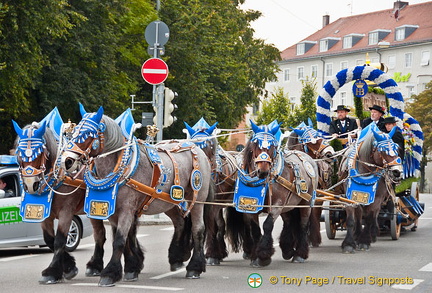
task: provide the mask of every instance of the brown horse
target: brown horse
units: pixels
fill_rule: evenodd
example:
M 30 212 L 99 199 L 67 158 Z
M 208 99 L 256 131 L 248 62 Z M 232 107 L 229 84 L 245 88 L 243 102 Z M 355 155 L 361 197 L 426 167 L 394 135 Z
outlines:
M 150 215 L 165 212 L 178 211 L 175 215 L 180 215 L 180 209 L 190 214 L 191 218 L 193 243 L 193 255 L 187 267 L 186 278 L 199 278 L 200 274 L 205 271 L 205 260 L 203 249 L 205 235 L 204 218 L 204 203 L 209 195 L 211 183 L 211 172 L 209 163 L 205 154 L 193 144 L 184 144 L 176 142 L 168 142 L 154 147 L 138 144 L 132 134 L 133 130 L 127 133 L 131 138 L 125 148 L 124 127 L 120 127 L 116 121 L 104 115 L 102 106 L 96 113 L 87 113 L 81 105 L 81 113 L 83 118 L 75 129 L 72 142 L 62 156 L 62 165 L 69 172 L 76 170 L 79 164 L 86 164 L 90 161 L 97 172 L 97 176 L 89 165 L 86 171 L 87 186 L 93 185 L 93 193 L 97 195 L 98 190 L 108 190 L 108 199 L 116 194 L 115 202 L 108 204 L 95 199 L 88 202 L 90 216 L 106 216 L 115 230 L 113 245 L 113 253 L 110 261 L 101 273 L 100 286 L 112 286 L 121 279 L 122 273 L 121 256 L 127 246 L 126 240 L 128 235 L 137 233 L 131 228 L 141 213 Z M 177 264 L 182 264 L 185 255 L 172 255 L 176 252 L 184 250 L 184 244 L 181 239 L 174 236 L 169 251 L 169 260 L 172 268 L 178 268 Z M 179 216 L 171 215 L 173 221 L 181 226 L 184 220 Z M 142 266 L 143 258 L 134 260 Z M 141 268 L 133 273 L 137 279 Z
M 51 129 L 46 126 L 46 122 L 26 126 L 22 129 L 13 121 L 15 129 L 18 135 L 15 145 L 17 151 L 24 191 L 22 209 L 28 208 L 24 206 L 27 199 L 33 197 L 46 202 L 52 201 L 51 208 L 45 219 L 41 216 L 37 219 L 31 215 L 31 203 L 28 204 L 29 210 L 24 210 L 22 216 L 24 221 L 41 222 L 45 244 L 55 253 L 49 267 L 42 271 L 42 277 L 39 281 L 40 284 L 54 284 L 60 282 L 63 278 L 71 279 L 77 275 L 78 271 L 75 260 L 65 249 L 67 237 L 73 216 L 82 213 L 85 191 L 79 180 L 64 180 L 56 168 L 58 160 L 58 143 Z M 99 275 L 103 267 L 103 246 L 105 242 L 105 230 L 102 220 L 91 220 L 96 244 L 93 256 L 87 264 L 86 276 L 93 276 Z M 57 231 L 54 230 L 54 219 L 58 219 Z M 56 189 L 52 194 L 51 188 Z M 54 113 L 58 114 L 55 108 Z
M 278 142 L 275 136 L 279 129 L 279 125 L 258 127 L 251 121 L 254 134 L 244 149 L 242 167 L 243 171 L 239 173 L 239 178 L 236 183 L 236 192 L 234 199 L 237 205 L 237 210 L 244 212 L 243 219 L 236 218 L 236 224 L 229 220 L 227 227 L 231 239 L 238 240 L 230 245 L 243 244 L 244 258 L 250 258 L 252 266 L 259 267 L 268 266 L 271 262 L 271 257 L 274 253 L 272 233 L 275 221 L 280 215 L 284 223 L 280 239 L 280 246 L 282 250 L 283 258 L 287 260 L 291 259 L 295 262 L 303 262 L 308 258 L 309 250 L 307 239 L 307 234 L 310 212 L 310 204 L 317 186 L 317 167 L 314 161 L 306 154 L 294 151 L 290 151 L 283 155 L 277 150 Z M 269 213 L 263 225 L 264 235 L 261 234 L 258 215 L 260 211 Z M 258 194 L 252 197 L 252 193 Z
M 291 132 L 286 143 L 286 149 L 293 150 L 304 151 L 314 159 L 318 166 L 318 188 L 324 190 L 330 188 L 332 184 L 333 166 L 334 161 L 331 157 L 335 154 L 334 150 L 315 129 L 313 129 L 311 125 L 307 126 L 306 124 L 302 123 Z M 322 241 L 320 230 L 320 224 L 322 209 L 322 200 L 317 199 L 311 213 L 309 232 L 309 242 L 314 247 L 318 247 Z

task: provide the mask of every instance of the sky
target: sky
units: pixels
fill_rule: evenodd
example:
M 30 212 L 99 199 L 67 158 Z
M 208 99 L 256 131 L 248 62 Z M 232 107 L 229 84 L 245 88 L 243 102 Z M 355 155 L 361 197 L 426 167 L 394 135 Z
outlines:
M 396 0 L 294 0 L 246 0 L 242 7 L 245 10 L 249 9 L 261 11 L 263 16 L 251 24 L 255 31 L 255 37 L 263 39 L 268 43 L 274 44 L 281 51 L 297 43 L 322 28 L 322 21 L 323 15 L 330 14 L 330 23 L 335 21 L 340 18 L 344 17 L 393 8 L 393 4 Z M 427 2 L 427 0 L 406 0 L 410 5 Z

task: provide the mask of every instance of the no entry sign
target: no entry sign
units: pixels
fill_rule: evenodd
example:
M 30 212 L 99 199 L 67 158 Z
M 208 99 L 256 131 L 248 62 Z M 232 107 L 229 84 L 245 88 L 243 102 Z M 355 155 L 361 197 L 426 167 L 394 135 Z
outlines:
M 168 75 L 168 67 L 166 63 L 162 60 L 158 58 L 151 58 L 144 62 L 141 73 L 145 81 L 149 83 L 149 84 L 156 85 L 161 83 L 165 81 Z

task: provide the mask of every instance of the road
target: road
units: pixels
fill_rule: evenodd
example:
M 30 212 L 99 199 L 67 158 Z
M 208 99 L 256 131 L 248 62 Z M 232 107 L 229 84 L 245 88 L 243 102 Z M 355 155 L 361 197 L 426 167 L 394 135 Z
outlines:
M 145 266 L 137 282 L 118 282 L 114 288 L 97 288 L 98 278 L 84 277 L 85 265 L 92 254 L 93 245 L 91 236 L 82 240 L 80 247 L 72 254 L 76 257 L 79 274 L 72 280 L 53 285 L 39 285 L 38 280 L 42 271 L 51 261 L 52 255 L 48 249 L 38 248 L 4 249 L 0 250 L 0 270 L 1 292 L 90 292 L 104 292 L 108 291 L 125 292 L 140 290 L 151 292 L 168 292 L 172 291 L 195 292 L 279 292 L 283 291 L 296 292 L 345 292 L 349 290 L 360 292 L 432 292 L 432 255 L 431 251 L 432 229 L 432 194 L 421 194 L 420 201 L 426 204 L 425 212 L 420 219 L 419 228 L 416 232 L 408 231 L 402 234 L 400 240 L 392 241 L 390 235 L 381 235 L 368 252 L 358 251 L 354 254 L 342 254 L 340 247 L 345 232 L 338 232 L 335 240 L 328 240 L 323 229 L 323 244 L 318 248 L 311 248 L 310 257 L 306 263 L 300 264 L 283 260 L 280 249 L 276 248 L 276 252 L 269 267 L 262 269 L 256 269 L 249 266 L 249 261 L 243 260 L 240 253 L 230 253 L 229 257 L 219 266 L 207 266 L 207 272 L 202 274 L 200 279 L 194 280 L 184 279 L 185 271 L 170 273 L 167 258 L 168 247 L 173 231 L 170 225 L 139 226 L 139 239 L 146 251 Z M 248 276 L 255 272 L 262 277 L 262 285 L 258 288 L 248 287 Z M 274 231 L 275 243 L 278 243 L 278 236 L 281 230 L 281 221 L 277 220 Z M 105 263 L 108 262 L 111 252 L 110 235 L 106 245 Z M 413 284 L 401 285 L 389 285 L 384 282 L 407 281 Z

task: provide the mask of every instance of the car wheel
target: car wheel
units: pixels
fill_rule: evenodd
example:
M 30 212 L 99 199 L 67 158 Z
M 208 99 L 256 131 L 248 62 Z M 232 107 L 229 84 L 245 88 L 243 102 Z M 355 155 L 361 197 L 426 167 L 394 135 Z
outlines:
M 66 244 L 66 251 L 71 252 L 75 250 L 78 246 L 82 237 L 83 233 L 81 224 L 79 219 L 75 215 L 72 220 L 70 228 L 68 234 Z

